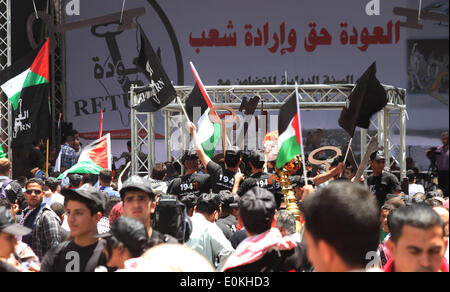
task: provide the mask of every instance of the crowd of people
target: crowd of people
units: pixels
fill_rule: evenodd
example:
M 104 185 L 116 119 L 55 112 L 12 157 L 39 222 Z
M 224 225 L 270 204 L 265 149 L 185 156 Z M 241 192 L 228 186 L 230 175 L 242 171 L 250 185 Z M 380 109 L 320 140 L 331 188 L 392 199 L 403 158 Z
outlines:
M 130 176 L 122 184 L 110 169 L 104 169 L 98 174 L 70 174 L 62 181 L 34 170 L 34 177 L 10 180 L 11 164 L 7 158 L 0 159 L 0 271 L 17 272 L 100 272 L 128 271 L 227 272 L 328 272 L 363 271 L 406 272 L 412 271 L 448 272 L 449 203 L 448 185 L 437 184 L 433 190 L 426 190 L 417 181 L 417 173 L 412 170 L 407 173 L 409 184 L 405 187 L 386 167 L 386 156 L 382 150 L 375 151 L 370 157 L 370 167 L 372 174 L 365 179 L 355 181 L 356 169 L 338 157 L 330 163 L 329 168 L 307 166 L 307 183 L 301 170 L 289 177 L 290 187 L 295 196 L 301 214 L 300 219 L 286 209 L 285 192 L 277 179 L 273 161 L 267 161 L 263 150 L 250 151 L 244 159 L 243 150 L 230 146 L 223 155 L 211 158 L 204 152 L 198 141 L 195 125 L 190 124 L 190 130 L 196 150 L 186 151 L 181 160 L 183 172 L 164 163 L 157 163 L 148 177 Z M 70 134 L 62 148 L 61 168 L 67 169 L 75 164 L 78 138 Z M 440 171 L 448 171 L 448 133 L 441 151 Z M 37 165 L 41 159 L 38 143 L 32 157 Z

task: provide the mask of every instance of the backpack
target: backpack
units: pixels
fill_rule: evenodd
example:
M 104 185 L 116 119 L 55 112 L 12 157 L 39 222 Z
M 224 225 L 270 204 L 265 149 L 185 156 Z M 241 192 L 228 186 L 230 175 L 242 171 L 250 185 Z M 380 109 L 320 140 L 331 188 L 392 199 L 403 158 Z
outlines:
M 6 189 L 6 188 L 13 180 L 9 178 L 7 179 L 3 182 L 3 183 L 0 188 L 0 198 L 7 198 Z M 12 203 L 14 203 L 13 201 Z
M 177 239 L 181 244 L 189 240 L 190 235 L 192 231 L 192 224 L 186 212 L 186 208 L 184 204 L 179 201 L 176 196 L 172 195 L 161 195 L 158 201 L 155 212 L 154 219 L 154 229 L 164 234 L 170 235 Z

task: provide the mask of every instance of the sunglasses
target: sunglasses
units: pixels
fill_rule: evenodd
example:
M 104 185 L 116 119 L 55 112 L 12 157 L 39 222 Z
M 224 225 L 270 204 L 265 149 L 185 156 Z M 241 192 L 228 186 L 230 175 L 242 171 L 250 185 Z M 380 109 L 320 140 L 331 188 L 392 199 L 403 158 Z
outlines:
M 40 190 L 26 190 L 26 191 L 25 193 L 29 195 L 33 194 L 34 193 L 37 195 L 39 195 L 43 192 Z

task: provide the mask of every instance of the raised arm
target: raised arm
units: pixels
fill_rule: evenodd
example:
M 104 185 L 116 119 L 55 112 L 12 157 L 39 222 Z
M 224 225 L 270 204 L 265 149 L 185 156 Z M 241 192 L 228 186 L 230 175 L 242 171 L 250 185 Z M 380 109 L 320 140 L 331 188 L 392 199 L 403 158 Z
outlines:
M 342 173 L 345 168 L 345 166 L 343 163 L 339 163 L 339 165 L 335 168 L 328 172 L 317 176 L 312 179 L 314 183 L 315 186 L 319 186 L 319 185 L 324 183 L 333 178 L 333 177 Z
M 201 145 L 198 140 L 197 135 L 197 133 L 195 125 L 191 122 L 189 122 L 189 130 L 193 138 L 194 144 L 194 149 L 196 150 L 197 154 L 205 169 L 207 169 L 207 165 L 211 160 L 205 153 Z
M 237 172 L 234 177 L 235 180 L 234 185 L 232 191 L 233 194 L 238 194 L 238 193 L 240 186 L 241 183 L 244 179 L 244 174 Z

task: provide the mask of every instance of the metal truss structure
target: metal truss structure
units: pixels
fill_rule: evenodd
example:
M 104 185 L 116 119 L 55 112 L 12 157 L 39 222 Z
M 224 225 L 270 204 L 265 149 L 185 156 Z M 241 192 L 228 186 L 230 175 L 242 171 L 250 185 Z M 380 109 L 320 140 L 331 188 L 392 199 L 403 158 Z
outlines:
M 0 0 L 0 71 L 11 65 L 12 58 L 11 43 L 11 11 L 10 0 Z M 0 147 L 7 151 L 8 158 L 12 158 L 10 133 L 12 133 L 12 123 L 11 106 L 5 94 L 0 90 Z
M 55 34 L 55 50 L 51 56 L 52 75 L 51 90 L 51 116 L 53 117 L 52 126 L 52 137 L 56 137 L 57 124 L 59 113 L 61 113 L 64 121 L 66 120 L 66 62 L 65 64 L 66 56 L 65 37 L 65 33 Z M 65 8 L 63 0 L 55 0 L 50 2 L 54 4 L 50 6 L 50 13 L 53 17 L 55 25 L 64 24 Z M 56 139 L 54 139 L 54 143 L 56 143 Z
M 406 177 L 406 90 L 396 88 L 392 86 L 384 86 L 389 98 L 388 105 L 373 118 L 369 129 L 361 129 L 361 156 L 366 152 L 366 147 L 370 139 L 369 132 L 377 135 L 380 146 L 386 149 L 387 161 L 392 157 L 392 163 L 396 163 L 400 168 L 400 174 L 402 178 Z M 227 106 L 238 110 L 244 97 L 258 96 L 263 102 L 265 111 L 278 111 L 286 100 L 296 94 L 295 86 L 289 85 L 273 86 L 206 86 L 207 91 L 215 106 Z M 140 113 L 132 109 L 131 113 L 132 127 L 131 131 L 132 137 L 132 174 L 145 175 L 149 174 L 154 163 L 155 155 L 154 146 L 155 144 L 153 114 L 149 113 Z M 301 110 L 341 110 L 346 106 L 349 96 L 355 85 L 302 85 L 297 88 L 301 97 L 300 106 Z M 181 104 L 173 103 L 163 109 L 165 122 L 165 139 L 166 159 L 171 160 L 178 147 L 174 147 L 172 138 L 176 136 L 183 147 L 180 149 L 185 149 L 189 140 L 189 134 L 181 121 L 183 116 Z M 184 104 L 193 87 L 176 87 L 178 95 Z M 137 155 L 141 149 L 147 149 L 149 154 L 147 160 L 143 161 Z M 133 87 L 130 93 L 132 106 L 136 105 L 137 97 L 134 91 L 139 88 Z M 399 137 L 395 139 L 393 134 L 399 132 Z M 176 130 L 182 135 L 176 135 Z
M 131 110 L 131 117 L 130 121 L 131 133 L 131 174 L 150 175 L 150 172 L 155 162 L 155 142 L 154 119 L 154 113 L 145 113 L 136 111 L 133 107 L 138 104 L 137 97 L 135 90 L 139 87 L 132 85 L 130 89 L 131 104 L 130 102 Z M 147 155 L 139 155 L 140 150 L 146 150 Z

